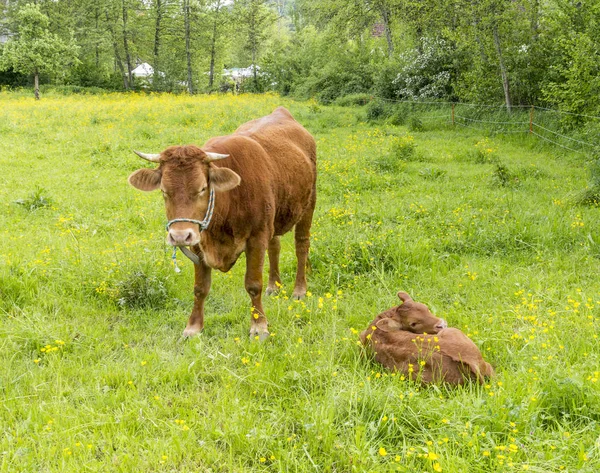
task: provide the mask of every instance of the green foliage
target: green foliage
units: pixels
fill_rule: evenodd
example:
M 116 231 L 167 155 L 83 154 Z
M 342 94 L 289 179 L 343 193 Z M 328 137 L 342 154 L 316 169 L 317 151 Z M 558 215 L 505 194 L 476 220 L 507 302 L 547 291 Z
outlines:
M 391 153 L 397 160 L 404 161 L 411 161 L 417 159 L 416 148 L 416 144 L 413 136 L 407 134 L 398 138 L 394 139 L 391 146 Z
M 0 68 L 4 70 L 11 68 L 16 72 L 24 74 L 38 74 L 44 72 L 54 73 L 64 67 L 77 62 L 76 56 L 78 48 L 72 38 L 68 41 L 64 41 L 57 35 L 49 31 L 49 18 L 40 11 L 39 5 L 27 4 L 18 11 L 17 18 L 19 27 L 17 39 L 11 39 L 5 44 L 0 57 Z
M 589 165 L 589 183 L 587 188 L 580 193 L 576 199 L 578 204 L 590 206 L 600 206 L 600 158 L 597 157 L 597 153 L 595 153 L 594 158 Z
M 354 94 L 351 94 L 340 97 L 336 99 L 335 104 L 341 106 L 362 106 L 366 105 L 371 102 L 373 98 L 372 94 L 366 93 L 358 93 Z
M 424 126 L 422 121 L 419 116 L 415 115 L 412 115 L 409 120 L 409 122 L 408 127 L 410 131 L 415 132 L 420 132 L 424 131 Z
M 155 276 L 150 276 L 143 272 L 138 271 L 128 275 L 125 279 L 118 281 L 115 285 L 115 295 L 117 304 L 125 309 L 133 309 L 140 308 L 158 310 L 164 308 L 168 300 L 168 292 L 164 281 Z
M 511 171 L 509 169 L 506 165 L 501 163 L 496 163 L 492 175 L 492 179 L 493 183 L 499 186 L 504 187 L 508 187 L 517 184 L 519 181 L 518 177 Z
M 416 51 L 410 50 L 400 55 L 397 73 L 390 86 L 392 95 L 396 98 L 412 100 L 443 99 L 453 99 L 452 85 L 455 80 L 457 66 L 456 49 L 442 38 L 430 38 L 426 37 L 421 40 L 420 48 Z
M 368 120 L 376 120 L 381 119 L 387 117 L 390 111 L 390 107 L 388 107 L 386 103 L 380 100 L 375 100 L 368 103 L 366 109 L 366 115 Z
M 27 198 L 23 199 L 16 200 L 15 203 L 21 206 L 30 212 L 34 211 L 40 208 L 49 207 L 52 203 L 52 199 L 46 195 L 44 195 L 47 191 L 41 187 L 37 187 L 34 191 L 29 194 Z

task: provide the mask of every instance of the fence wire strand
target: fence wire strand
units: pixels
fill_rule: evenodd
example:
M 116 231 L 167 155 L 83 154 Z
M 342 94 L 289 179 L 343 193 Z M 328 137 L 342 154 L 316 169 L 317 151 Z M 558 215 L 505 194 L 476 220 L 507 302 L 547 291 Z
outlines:
M 566 114 L 600 120 L 600 117 L 572 113 L 543 107 L 527 105 L 515 105 L 510 107 L 516 109 L 532 109 L 531 121 L 521 121 L 489 120 L 478 118 L 472 118 L 455 113 L 456 108 L 463 106 L 472 108 L 491 109 L 506 109 L 506 105 L 495 105 L 438 101 L 422 101 L 385 99 L 380 97 L 379 99 L 387 102 L 411 104 L 413 106 L 425 105 L 430 106 L 453 106 L 453 119 L 444 122 L 481 132 L 485 131 L 500 134 L 515 134 L 524 133 L 534 135 L 542 140 L 564 149 L 577 153 L 585 153 L 581 149 L 577 149 L 564 145 L 537 132 L 534 128 L 550 133 L 558 139 L 560 138 L 593 149 L 600 147 L 600 143 L 592 143 L 570 137 L 541 125 L 533 120 L 533 111 L 537 109 L 542 111 Z M 428 122 L 445 119 L 447 115 L 438 114 L 434 115 L 419 117 L 421 121 Z M 528 129 L 517 130 L 513 128 L 529 125 Z M 503 127 L 494 129 L 494 125 Z M 482 126 L 472 126 L 480 123 Z
M 563 145 L 544 136 L 534 131 L 531 132 L 531 133 L 542 139 L 555 145 L 573 152 L 578 153 L 584 153 L 580 150 L 576 150 L 572 148 Z
M 576 142 L 589 147 L 594 148 L 597 146 L 568 136 L 559 133 L 544 127 L 532 121 L 532 125 L 544 130 L 548 132 L 566 139 L 571 141 Z
M 521 122 L 499 121 L 494 121 L 475 119 L 470 118 L 455 114 L 455 118 L 459 118 L 473 122 L 485 123 L 498 124 L 522 125 L 528 124 L 528 122 Z

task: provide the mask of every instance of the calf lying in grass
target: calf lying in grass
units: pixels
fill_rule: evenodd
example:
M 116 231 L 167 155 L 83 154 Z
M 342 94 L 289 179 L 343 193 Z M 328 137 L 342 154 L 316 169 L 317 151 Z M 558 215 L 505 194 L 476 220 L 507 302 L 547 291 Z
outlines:
M 457 385 L 471 379 L 483 383 L 486 376 L 493 376 L 494 372 L 490 364 L 484 361 L 480 352 L 476 345 L 458 329 L 448 328 L 445 321 L 434 316 L 425 305 L 415 302 L 407 293 L 399 292 L 398 296 L 402 301 L 401 305 L 390 309 L 378 315 L 360 337 L 363 344 L 374 353 L 375 360 L 387 368 L 404 374 L 411 379 L 427 383 L 444 382 Z

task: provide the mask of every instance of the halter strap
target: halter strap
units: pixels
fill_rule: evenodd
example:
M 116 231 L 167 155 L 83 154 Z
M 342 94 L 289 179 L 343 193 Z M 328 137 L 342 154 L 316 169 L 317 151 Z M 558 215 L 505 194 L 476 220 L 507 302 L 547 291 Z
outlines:
M 207 210 L 204 219 L 201 221 L 193 219 L 185 218 L 179 218 L 173 219 L 167 222 L 166 227 L 167 232 L 171 225 L 178 222 L 189 222 L 197 224 L 200 228 L 200 231 L 205 231 L 208 227 L 211 221 L 213 215 L 214 209 L 214 191 L 211 187 Z
M 166 225 L 166 230 L 168 231 L 171 225 L 178 222 L 190 222 L 198 225 L 201 233 L 207 229 L 211 221 L 214 210 L 214 191 L 211 187 L 210 192 L 208 206 L 204 219 L 201 221 L 193 219 L 183 218 L 178 218 L 168 221 Z M 187 257 L 196 265 L 200 265 L 200 258 L 187 247 L 179 247 L 183 254 Z M 174 246 L 172 258 L 176 272 L 180 272 L 176 258 L 177 246 Z

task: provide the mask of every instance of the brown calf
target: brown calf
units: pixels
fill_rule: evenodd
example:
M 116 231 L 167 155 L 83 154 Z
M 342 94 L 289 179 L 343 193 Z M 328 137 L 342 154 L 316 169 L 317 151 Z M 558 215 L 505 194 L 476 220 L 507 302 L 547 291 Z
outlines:
M 424 305 L 416 303 L 405 293 L 398 293 L 399 297 L 404 301 L 402 305 L 384 312 L 378 316 L 360 336 L 362 343 L 373 352 L 375 360 L 387 368 L 405 374 L 408 378 L 425 383 L 445 382 L 451 384 L 462 384 L 470 378 L 483 384 L 485 376 L 493 376 L 494 372 L 490 364 L 484 361 L 478 348 L 470 339 L 459 330 L 454 328 L 446 328 L 446 323 L 432 315 Z
M 316 146 L 314 138 L 299 124 L 285 108 L 279 107 L 271 115 L 241 125 L 233 134 L 209 139 L 201 149 L 195 146 L 173 146 L 156 155 L 138 153 L 142 158 L 158 163 L 158 169 L 139 169 L 129 177 L 130 184 L 143 191 L 161 190 L 165 201 L 166 215 L 169 222 L 167 241 L 170 245 L 189 248 L 199 259 L 195 267 L 194 306 L 183 336 L 192 336 L 201 331 L 204 325 L 204 302 L 210 290 L 212 268 L 228 272 L 243 251 L 246 255 L 245 287 L 252 301 L 250 337 L 266 338 L 269 333 L 261 298 L 263 286 L 262 273 L 265 253 L 268 249 L 270 267 L 267 293 L 275 292 L 281 283 L 279 271 L 280 236 L 295 228 L 295 240 L 298 265 L 293 296 L 300 299 L 306 292 L 305 269 L 308 255 L 310 230 L 316 199 Z M 210 220 L 205 230 L 199 225 L 203 219 Z M 211 193 L 214 197 L 214 213 L 209 206 Z

